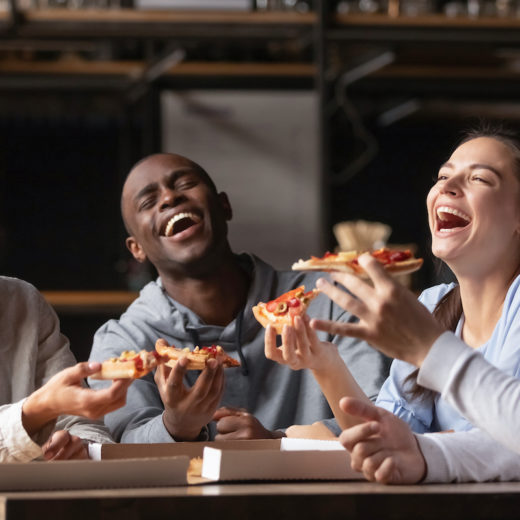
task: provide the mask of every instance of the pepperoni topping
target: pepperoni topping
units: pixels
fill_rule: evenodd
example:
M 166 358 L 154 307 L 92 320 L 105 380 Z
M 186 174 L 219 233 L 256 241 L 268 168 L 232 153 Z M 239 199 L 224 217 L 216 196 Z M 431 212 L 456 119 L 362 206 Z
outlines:
M 275 300 L 273 300 L 266 304 L 266 307 L 267 311 L 272 312 L 274 312 L 278 307 L 278 302 Z
M 206 353 L 211 357 L 216 357 L 218 353 L 218 350 L 216 345 L 212 345 L 210 346 L 203 347 L 199 350 L 201 350 L 205 353 Z
M 413 257 L 410 250 L 401 251 L 386 249 L 388 248 L 382 248 L 371 253 L 371 255 L 377 259 L 381 264 L 386 265 L 407 260 Z M 350 264 L 358 265 L 358 259 L 354 259 Z
M 313 297 L 315 291 L 304 292 L 305 286 L 299 286 L 299 287 L 290 291 L 267 303 L 265 308 L 269 312 L 278 315 L 283 315 L 290 311 L 290 309 L 296 309 Z
M 391 250 L 384 248 L 373 252 L 372 255 L 379 261 L 384 264 L 393 263 L 403 261 L 408 259 L 412 257 L 410 250 L 400 251 Z
M 144 368 L 144 364 L 142 359 L 139 355 L 134 358 L 134 360 L 135 366 L 138 371 L 142 371 Z

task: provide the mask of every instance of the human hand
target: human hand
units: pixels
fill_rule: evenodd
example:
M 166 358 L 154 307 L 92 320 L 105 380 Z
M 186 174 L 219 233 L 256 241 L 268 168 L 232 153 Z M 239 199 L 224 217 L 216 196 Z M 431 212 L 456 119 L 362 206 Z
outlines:
M 283 431 L 272 431 L 268 430 L 261 424 L 259 420 L 244 409 L 231 407 L 220 407 L 213 416 L 213 419 L 216 423 L 218 433 L 214 440 L 235 440 L 258 439 L 269 439 L 284 437 Z
M 126 401 L 126 391 L 133 380 L 115 380 L 110 387 L 99 390 L 93 390 L 82 386 L 83 379 L 99 371 L 101 367 L 101 363 L 90 363 L 84 362 L 63 370 L 55 375 L 44 385 L 30 395 L 22 406 L 22 422 L 27 432 L 31 435 L 38 431 L 43 425 L 64 414 L 83 416 L 92 419 L 96 419 L 124 405 Z
M 269 359 L 275 361 L 280 364 L 288 365 L 292 370 L 298 370 L 307 368 L 314 370 L 325 370 L 335 363 L 341 362 L 336 346 L 327 342 L 321 342 L 318 338 L 315 331 L 309 326 L 310 318 L 305 315 L 302 317 L 296 316 L 293 321 L 293 326 L 284 325 L 282 333 L 282 346 L 276 347 L 276 330 L 270 324 L 267 328 L 265 334 L 265 356 Z
M 359 318 L 359 323 L 334 322 L 326 320 L 311 320 L 311 326 L 318 330 L 323 330 L 331 334 L 356 337 L 366 341 L 391 357 L 401 359 L 420 367 L 429 350 L 437 338 L 444 332 L 443 328 L 423 305 L 419 302 L 411 292 L 390 277 L 378 261 L 369 254 L 364 254 L 359 257 L 359 263 L 373 281 L 373 287 L 358 277 L 347 273 L 332 273 L 332 279 L 342 284 L 351 294 L 344 291 L 323 279 L 318 280 L 317 287 L 341 307 Z
M 340 406 L 344 412 L 361 418 L 364 422 L 344 430 L 339 437 L 340 442 L 351 453 L 351 465 L 354 470 L 362 472 L 369 481 L 375 481 L 386 484 L 414 484 L 419 482 L 426 476 L 426 463 L 415 437 L 407 423 L 388 411 L 358 399 L 345 397 L 340 402 Z
M 82 459 L 89 459 L 87 447 L 79 437 L 72 435 L 67 430 L 60 430 L 53 433 L 42 447 L 43 453 L 45 460 L 59 460 Z
M 219 403 L 224 389 L 224 371 L 217 359 L 209 359 L 204 369 L 193 386 L 189 388 L 184 385 L 183 380 L 188 362 L 187 357 L 181 357 L 173 369 L 161 364 L 156 371 L 155 378 L 165 409 L 163 416 L 163 421 L 165 426 L 174 439 L 186 441 L 196 439 L 203 427 L 210 422 Z

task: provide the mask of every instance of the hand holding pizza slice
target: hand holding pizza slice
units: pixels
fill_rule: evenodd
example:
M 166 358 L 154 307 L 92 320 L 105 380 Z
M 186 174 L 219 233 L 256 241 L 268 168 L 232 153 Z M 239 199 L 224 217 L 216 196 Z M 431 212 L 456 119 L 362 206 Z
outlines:
M 102 379 L 106 380 L 121 379 L 138 379 L 149 373 L 165 360 L 155 351 L 150 352 L 142 349 L 139 353 L 132 351 L 123 351 L 119 357 L 115 357 L 101 363 L 101 370 L 90 376 L 93 379 Z
M 306 292 L 304 285 L 299 287 L 283 294 L 274 300 L 270 301 L 266 303 L 260 302 L 252 308 L 253 313 L 256 319 L 265 327 L 270 324 L 276 329 L 277 334 L 282 334 L 284 324 L 292 325 L 295 316 L 303 316 L 312 300 L 318 295 L 319 291 L 316 289 Z
M 347 251 L 349 252 L 327 253 L 321 258 L 312 256 L 310 259 L 306 260 L 301 259 L 292 266 L 292 270 L 313 271 L 335 271 L 346 272 L 357 275 L 363 278 L 367 278 L 367 274 L 359 264 L 358 259 L 363 252 L 353 251 Z M 380 262 L 388 273 L 392 275 L 398 275 L 411 273 L 419 269 L 423 263 L 423 259 L 414 257 L 410 250 L 395 250 L 386 248 L 382 248 L 369 253 Z
M 223 367 L 239 367 L 241 363 L 225 353 L 224 349 L 218 345 L 214 345 L 207 347 L 195 347 L 194 351 L 187 348 L 181 349 L 174 346 L 170 346 L 166 340 L 159 338 L 156 343 L 156 351 L 162 358 L 166 359 L 165 365 L 169 367 L 173 368 L 177 362 L 182 357 L 187 357 L 189 361 L 186 370 L 203 370 L 206 366 L 208 359 L 216 359 L 220 361 Z

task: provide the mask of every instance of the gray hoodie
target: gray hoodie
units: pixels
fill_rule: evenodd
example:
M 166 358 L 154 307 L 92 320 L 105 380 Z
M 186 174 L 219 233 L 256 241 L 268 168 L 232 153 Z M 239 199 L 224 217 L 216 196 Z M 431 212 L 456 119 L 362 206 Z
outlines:
M 233 406 L 247 409 L 269 430 L 283 429 L 293 424 L 310 424 L 324 419 L 328 427 L 335 432 L 339 432 L 329 407 L 311 372 L 307 370 L 295 371 L 267 359 L 264 354 L 264 329 L 254 318 L 251 308 L 260 301 L 267 302 L 290 290 L 304 284 L 309 291 L 321 273 L 282 272 L 276 270 L 255 256 L 241 254 L 238 261 L 250 274 L 252 280 L 244 310 L 225 327 L 206 324 L 196 314 L 167 295 L 160 280 L 148 283 L 119 320 L 111 320 L 101 327 L 95 335 L 90 360 L 101 361 L 117 356 L 124 350 L 152 349 L 157 339 L 162 338 L 180 348 L 220 344 L 230 356 L 242 360 L 242 368 L 225 369 L 226 383 L 220 406 Z M 162 421 L 163 405 L 152 374 L 133 382 L 128 392 L 127 405 L 107 415 L 105 421 L 116 439 L 122 442 L 148 443 L 173 441 Z M 387 360 L 367 344 L 356 339 L 339 337 L 327 338 L 325 333 L 320 333 L 322 339 L 329 339 L 337 345 L 343 359 L 362 388 L 370 398 L 375 398 L 382 383 L 386 379 L 388 365 Z M 354 318 L 320 294 L 310 305 L 308 314 L 312 317 L 346 321 Z M 187 384 L 192 385 L 199 373 L 190 370 L 186 375 Z M 92 380 L 90 385 L 96 388 L 104 386 L 106 382 Z M 209 430 L 211 439 L 216 434 L 213 423 Z

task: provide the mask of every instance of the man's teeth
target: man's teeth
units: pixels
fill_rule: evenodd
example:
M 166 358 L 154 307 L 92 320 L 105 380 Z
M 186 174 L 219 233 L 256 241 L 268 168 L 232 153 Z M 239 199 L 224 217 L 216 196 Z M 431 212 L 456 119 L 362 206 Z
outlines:
M 197 224 L 200 220 L 200 217 L 197 215 L 190 212 L 182 212 L 177 214 L 169 220 L 165 229 L 164 236 L 168 237 L 172 236 L 173 232 L 174 225 L 179 221 L 183 219 L 188 218 Z
M 452 214 L 464 220 L 469 223 L 471 221 L 471 217 L 470 217 L 466 214 L 456 209 L 449 207 L 438 207 L 437 210 L 437 215 L 440 221 L 446 220 L 448 219 L 444 218 L 443 219 L 443 214 Z

